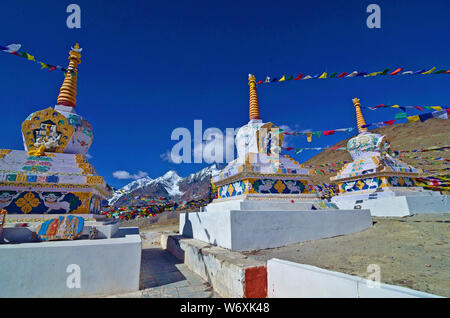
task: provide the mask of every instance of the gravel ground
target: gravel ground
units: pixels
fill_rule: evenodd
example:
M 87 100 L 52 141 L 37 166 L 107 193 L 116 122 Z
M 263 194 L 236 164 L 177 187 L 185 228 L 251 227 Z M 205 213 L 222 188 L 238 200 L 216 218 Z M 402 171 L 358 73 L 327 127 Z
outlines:
M 450 251 L 449 247 L 450 225 L 450 213 L 440 214 L 418 215 L 402 218 L 379 218 L 373 217 L 374 226 L 361 232 L 349 235 L 300 243 L 278 248 L 261 250 L 244 253 L 250 257 L 260 260 L 275 258 L 316 266 L 327 269 L 364 277 L 368 277 L 367 267 L 370 263 L 380 265 L 381 273 L 381 282 L 389 284 L 398 285 L 450 298 Z

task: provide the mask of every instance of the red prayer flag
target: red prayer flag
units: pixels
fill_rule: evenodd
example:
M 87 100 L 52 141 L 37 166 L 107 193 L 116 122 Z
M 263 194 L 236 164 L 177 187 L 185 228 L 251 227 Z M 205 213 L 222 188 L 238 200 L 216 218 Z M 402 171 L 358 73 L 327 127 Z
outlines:
M 385 106 L 385 104 L 381 104 L 374 107 L 375 108 L 380 108 Z
M 285 148 L 285 150 L 289 151 L 295 149 L 292 147 L 289 147 Z
M 347 72 L 344 72 L 340 74 L 336 77 L 341 78 L 348 74 Z
M 56 67 L 54 66 L 52 67 L 47 71 L 52 71 L 56 69 Z
M 399 68 L 397 69 L 391 73 L 389 74 L 392 75 L 396 75 L 403 70 L 403 68 Z
M 336 132 L 333 130 L 329 130 L 327 131 L 323 131 L 323 135 L 327 136 L 330 135 L 334 134 Z
M 301 80 L 302 76 L 303 78 L 303 74 L 302 72 L 299 76 L 294 79 L 295 80 Z
M 257 81 L 257 84 L 262 84 L 263 82 L 261 79 L 258 83 Z
M 387 120 L 389 121 L 384 121 L 383 123 L 388 125 L 392 125 L 395 121 L 396 120 Z
M 420 109 L 418 110 L 423 111 L 422 107 L 418 106 L 416 106 L 413 108 Z

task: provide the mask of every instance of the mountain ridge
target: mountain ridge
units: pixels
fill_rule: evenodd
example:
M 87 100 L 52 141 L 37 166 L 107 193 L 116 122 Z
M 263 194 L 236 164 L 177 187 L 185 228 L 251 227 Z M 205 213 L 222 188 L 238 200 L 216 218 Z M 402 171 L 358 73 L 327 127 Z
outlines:
M 112 198 L 108 200 L 108 204 L 114 206 L 120 206 L 131 205 L 131 198 L 139 196 L 145 196 L 155 198 L 163 197 L 169 199 L 179 201 L 187 201 L 201 199 L 209 195 L 210 179 L 214 175 L 218 174 L 220 170 L 219 165 L 214 164 L 191 174 L 184 178 L 179 176 L 175 170 L 170 170 L 160 177 L 153 179 L 147 176 L 131 182 L 118 190 L 114 191 Z M 133 205 L 139 206 L 146 205 L 145 201 L 133 199 Z

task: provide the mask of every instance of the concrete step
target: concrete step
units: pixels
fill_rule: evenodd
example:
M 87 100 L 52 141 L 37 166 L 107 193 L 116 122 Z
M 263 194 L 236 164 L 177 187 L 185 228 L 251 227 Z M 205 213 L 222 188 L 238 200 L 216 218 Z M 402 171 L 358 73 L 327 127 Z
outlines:
M 242 253 L 232 251 L 222 248 L 194 239 L 186 238 L 175 232 L 165 232 L 161 234 L 161 247 L 167 250 L 181 261 L 193 272 L 198 275 L 210 284 L 214 290 L 222 297 L 237 298 L 263 298 L 267 297 L 267 277 L 266 262 L 250 259 Z

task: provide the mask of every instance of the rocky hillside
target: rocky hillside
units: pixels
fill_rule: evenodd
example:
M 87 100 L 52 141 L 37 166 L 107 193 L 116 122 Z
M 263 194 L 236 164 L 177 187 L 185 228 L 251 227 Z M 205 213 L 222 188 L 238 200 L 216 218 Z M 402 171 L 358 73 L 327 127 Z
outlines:
M 450 120 L 434 118 L 423 122 L 416 122 L 392 125 L 371 130 L 369 131 L 385 135 L 391 144 L 391 149 L 394 151 L 420 149 L 450 145 Z M 351 161 L 351 157 L 347 151 L 339 150 L 325 150 L 303 163 L 306 165 L 316 165 L 340 161 Z M 429 165 L 434 161 L 403 158 L 398 158 L 404 162 L 425 170 L 435 170 L 450 167 L 439 160 L 438 164 Z M 317 167 L 325 171 L 325 175 L 314 175 L 312 179 L 316 182 L 329 183 L 329 177 L 336 175 L 336 172 L 332 172 L 328 171 L 328 167 Z M 414 154 L 414 156 L 431 157 L 441 157 L 450 159 L 450 152 L 446 151 L 437 151 Z M 332 146 L 345 147 L 350 138 L 348 138 Z

